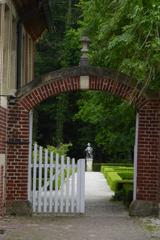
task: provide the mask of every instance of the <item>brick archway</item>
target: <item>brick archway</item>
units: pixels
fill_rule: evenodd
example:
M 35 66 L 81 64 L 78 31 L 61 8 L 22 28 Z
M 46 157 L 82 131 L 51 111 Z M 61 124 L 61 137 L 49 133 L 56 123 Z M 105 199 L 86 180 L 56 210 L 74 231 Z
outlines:
M 143 93 L 140 88 L 134 86 L 134 81 L 127 76 L 107 69 L 92 67 L 74 67 L 69 69 L 49 73 L 43 76 L 39 79 L 33 81 L 21 89 L 17 94 L 16 103 L 12 104 L 10 102 L 8 121 L 8 138 L 7 161 L 7 207 L 13 211 L 18 212 L 20 207 L 22 212 L 28 211 L 29 204 L 27 200 L 28 168 L 29 142 L 29 111 L 41 102 L 51 96 L 57 95 L 63 92 L 66 92 L 82 90 L 98 90 L 105 91 L 118 96 L 130 102 L 135 105 L 139 114 L 138 131 L 138 138 L 137 157 L 138 161 L 137 166 L 137 181 L 135 199 L 131 205 L 131 214 L 135 215 L 152 214 L 158 214 L 158 208 L 160 200 L 160 158 L 159 153 L 160 131 L 160 114 L 159 107 L 160 101 L 156 98 L 151 98 Z

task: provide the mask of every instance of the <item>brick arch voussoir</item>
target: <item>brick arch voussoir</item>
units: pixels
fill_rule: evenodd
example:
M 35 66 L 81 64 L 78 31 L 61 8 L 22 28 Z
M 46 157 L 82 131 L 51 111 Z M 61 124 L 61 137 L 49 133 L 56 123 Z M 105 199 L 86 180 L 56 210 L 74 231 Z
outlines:
M 96 90 L 105 91 L 111 94 L 119 97 L 127 101 L 138 109 L 142 108 L 147 102 L 147 97 L 141 96 L 140 92 L 137 89 L 127 85 L 122 82 L 116 81 L 112 79 L 104 77 L 90 76 L 90 90 Z
M 138 89 L 127 82 L 126 76 L 124 76 L 124 81 L 122 78 L 123 76 L 118 77 L 110 74 L 107 77 L 107 74 L 102 74 L 104 69 L 101 74 L 101 68 L 97 74 L 95 72 L 89 71 L 82 75 L 88 75 L 88 87 L 85 89 L 81 88 L 81 72 L 77 72 L 77 70 L 73 73 L 66 75 L 67 72 L 61 73 L 60 77 L 54 77 L 53 73 L 48 74 L 32 89 L 24 94 L 21 95 L 18 101 L 20 105 L 22 105 L 28 112 L 32 109 L 37 105 L 48 98 L 59 94 L 64 92 L 68 92 L 80 90 L 95 90 L 104 91 L 117 96 L 127 101 L 133 105 L 138 109 L 142 108 L 146 104 L 147 98 L 144 94 L 143 96 Z
M 19 99 L 19 104 L 23 106 L 27 111 L 29 111 L 35 107 L 37 105 L 48 98 L 52 96 L 55 96 L 61 93 L 66 92 L 76 91 L 80 89 L 80 84 L 79 77 L 75 76 L 77 77 L 70 77 L 66 79 L 56 80 L 52 80 L 52 79 L 48 82 L 34 89 L 28 94 Z

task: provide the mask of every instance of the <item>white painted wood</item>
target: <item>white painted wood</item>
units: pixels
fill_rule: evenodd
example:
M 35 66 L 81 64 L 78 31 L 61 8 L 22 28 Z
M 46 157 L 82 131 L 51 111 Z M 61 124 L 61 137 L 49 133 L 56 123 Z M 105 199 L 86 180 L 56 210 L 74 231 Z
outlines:
M 138 150 L 138 139 L 139 123 L 139 113 L 137 113 L 136 118 L 136 127 L 135 140 L 134 155 L 134 187 L 133 196 L 133 200 L 136 200 L 137 182 L 137 166 Z
M 85 159 L 81 159 L 79 160 L 80 162 L 80 210 L 79 208 L 80 212 L 80 213 L 84 213 L 85 211 Z
M 40 145 L 39 150 L 39 160 L 38 171 L 39 175 L 38 173 L 39 178 L 38 181 L 39 179 L 38 184 L 38 212 L 40 213 L 42 210 L 42 155 L 43 157 L 42 153 L 43 149 Z
M 64 157 L 62 154 L 61 159 L 61 181 L 60 196 L 60 212 L 63 213 L 64 207 Z
M 33 196 L 31 199 L 33 206 L 33 212 L 43 213 L 53 213 L 51 212 L 59 213 L 57 212 L 64 213 L 75 212 L 80 213 L 84 213 L 85 209 L 84 195 L 85 177 L 85 160 L 83 159 L 78 160 L 77 164 L 75 164 L 75 159 L 70 160 L 68 156 L 65 164 L 65 157 L 63 156 L 60 157 L 57 153 L 55 158 L 56 163 L 54 163 L 54 155 L 52 151 L 50 154 L 50 160 L 48 160 L 48 150 L 44 148 L 44 157 L 43 155 L 43 151 L 42 147 L 38 147 L 36 143 L 34 145 L 34 156 L 33 163 L 30 167 L 30 171 L 31 173 L 33 168 L 33 178 L 32 182 L 33 186 Z M 61 181 L 61 185 L 59 188 L 58 184 L 59 178 Z M 55 189 L 53 189 L 53 181 L 55 181 Z M 44 176 L 44 184 L 41 183 Z M 66 180 L 65 177 L 65 170 L 66 172 Z M 36 178 L 37 178 L 38 176 L 38 182 Z M 36 158 L 39 156 L 39 159 Z
M 37 211 L 36 210 L 36 196 L 37 198 L 36 193 L 36 183 L 37 169 L 37 143 L 35 143 L 34 146 L 34 155 L 33 170 L 33 212 Z
M 30 111 L 29 116 L 29 156 L 28 171 L 28 200 L 31 201 L 31 184 L 32 180 L 31 171 L 32 155 L 32 137 L 33 121 L 33 113 L 34 112 Z
M 80 162 L 78 159 L 77 166 L 77 197 L 76 208 L 78 214 L 80 211 Z
M 44 172 L 44 211 L 46 214 L 47 210 L 47 182 L 48 168 L 48 151 L 49 150 L 45 149 L 45 157 Z
M 73 157 L 72 162 L 72 174 L 71 178 L 72 182 L 71 187 L 72 187 L 71 192 L 71 212 L 74 213 L 75 209 L 75 160 Z
M 50 192 L 49 207 L 49 212 L 52 212 L 53 204 L 53 166 L 54 168 L 53 159 L 53 152 L 50 152 L 50 182 L 49 186 Z
M 55 178 L 55 199 L 54 208 L 54 212 L 57 213 L 58 211 L 58 199 L 59 201 L 58 192 L 58 177 L 59 163 L 59 154 L 56 154 L 56 163 Z
M 69 203 L 70 189 L 70 181 L 69 183 L 70 177 L 70 159 L 71 158 L 67 157 L 67 168 L 66 172 L 67 170 L 66 183 L 66 204 L 65 202 L 66 206 L 66 213 L 70 212 L 69 211 L 70 201 Z

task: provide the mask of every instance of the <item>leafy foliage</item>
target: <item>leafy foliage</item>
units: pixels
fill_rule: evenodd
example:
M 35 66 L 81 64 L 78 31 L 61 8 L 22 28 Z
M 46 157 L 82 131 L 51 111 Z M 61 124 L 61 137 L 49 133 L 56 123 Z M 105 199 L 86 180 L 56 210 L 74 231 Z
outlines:
M 140 85 L 142 89 L 141 93 L 145 91 L 159 91 L 160 81 L 160 65 L 159 61 L 160 38 L 159 34 L 160 26 L 160 0 L 154 0 L 75 0 L 55 0 L 51 2 L 52 13 L 54 22 L 54 32 L 46 34 L 40 42 L 38 46 L 36 71 L 37 75 L 60 68 L 78 65 L 80 56 L 80 37 L 84 31 L 90 38 L 90 53 L 89 51 L 90 64 L 115 69 L 131 76 L 135 81 L 135 86 Z M 107 95 L 106 93 L 92 92 L 85 92 L 81 93 L 66 94 L 50 99 L 37 108 L 40 124 L 37 120 L 37 135 L 42 142 L 46 145 L 59 145 L 64 142 L 73 142 L 72 154 L 76 155 L 83 154 L 83 150 L 87 142 L 91 142 L 94 148 L 94 153 L 99 161 L 103 153 L 103 161 L 110 158 L 120 158 L 120 154 L 124 154 L 126 158 L 130 158 L 133 151 L 134 141 L 135 109 L 125 102 L 114 96 Z
M 57 148 L 54 146 L 49 146 L 48 144 L 47 148 L 49 152 L 53 152 L 55 154 L 59 154 L 61 157 L 62 155 L 66 156 L 68 152 L 70 147 L 72 146 L 71 142 L 70 144 L 62 144 Z
M 127 0 L 112 1 L 108 0 L 103 1 L 101 0 L 81 0 L 79 5 L 83 12 L 84 19 L 81 22 L 82 29 L 85 29 L 90 37 L 91 43 L 90 60 L 92 64 L 113 68 L 132 76 L 140 82 L 142 82 L 144 89 L 148 88 L 156 90 L 160 85 L 159 51 L 160 41 L 159 35 L 160 25 L 160 4 L 159 0 L 133 0 L 135 1 Z
M 99 147 L 103 148 L 104 152 L 109 153 L 107 154 L 125 153 L 129 155 L 133 147 L 134 141 L 134 129 L 135 113 L 133 108 L 125 102 L 119 99 L 105 93 L 98 92 L 92 93 L 94 92 L 88 92 L 84 94 L 82 98 L 78 101 L 79 107 L 79 112 L 75 115 L 75 119 L 81 119 L 84 123 L 88 123 L 92 125 L 92 129 L 96 129 L 95 136 L 95 142 Z

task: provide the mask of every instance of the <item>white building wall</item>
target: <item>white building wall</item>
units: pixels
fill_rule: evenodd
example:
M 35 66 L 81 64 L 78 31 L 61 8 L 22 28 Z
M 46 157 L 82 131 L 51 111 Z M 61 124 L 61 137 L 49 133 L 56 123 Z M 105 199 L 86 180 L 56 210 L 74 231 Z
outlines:
M 16 11 L 13 4 L 11 0 L 0 0 L 0 106 L 4 107 L 5 109 L 7 106 L 7 97 L 4 96 L 7 95 L 11 95 L 15 92 L 16 86 L 16 34 L 16 23 L 17 19 Z

